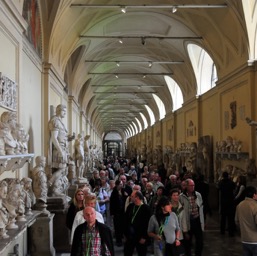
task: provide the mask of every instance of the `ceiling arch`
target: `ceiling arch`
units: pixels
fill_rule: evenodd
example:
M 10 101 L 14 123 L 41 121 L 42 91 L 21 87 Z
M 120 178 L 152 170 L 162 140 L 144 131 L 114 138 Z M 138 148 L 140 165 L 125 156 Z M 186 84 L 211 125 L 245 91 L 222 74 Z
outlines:
M 94 1 L 80 0 L 61 0 L 54 4 L 50 0 L 46 0 L 43 9 L 48 13 L 44 15 L 45 25 L 50 28 L 48 35 L 44 35 L 44 41 L 49 40 L 49 48 L 43 52 L 49 55 L 44 56 L 64 78 L 69 87 L 69 93 L 76 98 L 92 124 L 97 126 L 99 134 L 106 133 L 113 129 L 110 122 L 112 117 L 119 116 L 123 117 L 123 122 L 118 122 L 118 131 L 125 131 L 127 126 L 133 121 L 137 126 L 136 117 L 144 128 L 144 124 L 140 112 L 144 113 L 149 126 L 150 118 L 145 106 L 149 107 L 153 112 L 155 120 L 159 120 L 159 110 L 152 96 L 154 92 L 163 102 L 167 113 L 172 112 L 173 102 L 164 78 L 168 76 L 172 78 L 180 88 L 185 102 L 192 100 L 197 95 L 197 82 L 187 49 L 187 45 L 192 43 L 198 45 L 208 53 L 216 66 L 219 80 L 230 72 L 246 64 L 248 59 L 248 40 L 241 1 L 227 0 L 214 0 L 208 5 L 221 5 L 222 7 L 205 8 L 206 1 L 202 0 L 189 1 L 190 4 L 202 6 L 198 8 L 187 7 L 178 0 L 164 0 L 160 3 L 153 0 L 147 1 L 147 5 L 141 0 L 137 0 L 138 7 L 127 8 L 127 14 L 120 13 L 120 1 L 115 0 L 103 1 L 101 6 L 88 6 Z M 175 13 L 170 5 L 180 5 L 184 8 L 178 8 Z M 122 39 L 123 43 L 118 42 Z

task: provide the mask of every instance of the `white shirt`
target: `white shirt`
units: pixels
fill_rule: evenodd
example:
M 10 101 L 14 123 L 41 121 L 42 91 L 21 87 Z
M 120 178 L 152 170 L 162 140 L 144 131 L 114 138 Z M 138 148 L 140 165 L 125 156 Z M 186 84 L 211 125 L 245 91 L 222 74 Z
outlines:
M 72 243 L 75 230 L 77 227 L 79 225 L 85 222 L 85 220 L 83 214 L 83 210 L 79 211 L 78 211 L 74 219 L 71 232 L 71 241 L 70 241 L 72 245 Z M 101 223 L 104 223 L 104 220 L 102 214 L 96 211 L 96 220 Z

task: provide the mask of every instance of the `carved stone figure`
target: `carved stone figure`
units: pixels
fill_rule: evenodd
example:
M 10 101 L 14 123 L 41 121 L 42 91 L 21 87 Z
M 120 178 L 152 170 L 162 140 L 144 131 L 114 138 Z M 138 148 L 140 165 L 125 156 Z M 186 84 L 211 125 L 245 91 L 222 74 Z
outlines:
M 13 179 L 9 178 L 11 179 L 5 179 L 8 184 L 8 193 L 6 199 L 2 200 L 4 205 L 7 209 L 9 213 L 9 222 L 7 228 L 8 229 L 16 229 L 19 227 L 15 224 L 16 222 L 16 217 L 18 221 L 26 221 L 25 214 L 25 205 L 21 197 L 21 187 L 20 182 L 19 180 L 14 178 Z
M 75 160 L 74 162 L 73 158 L 70 157 L 68 163 L 68 175 L 67 177 L 70 183 L 72 183 L 74 179 L 78 178 L 77 177 L 76 175 L 76 171 Z
M 61 189 L 64 187 L 61 181 L 65 182 L 64 181 L 63 176 L 67 176 L 67 167 L 69 154 L 68 149 L 68 142 L 74 139 L 75 135 L 74 133 L 71 137 L 68 133 L 64 123 L 62 121 L 66 114 L 66 106 L 62 105 L 58 105 L 56 109 L 56 115 L 52 117 L 48 124 L 49 129 L 50 133 L 50 142 L 49 155 L 48 159 L 51 167 L 50 180 L 49 178 L 50 191 L 50 195 L 55 196 L 64 196 L 66 191 Z
M 257 126 L 257 122 L 253 120 L 248 117 L 245 118 L 245 119 L 247 123 L 251 126 Z
M 86 176 L 88 171 L 91 171 L 92 167 L 92 161 L 91 157 L 90 148 L 88 144 L 88 141 L 90 137 L 90 135 L 86 135 L 84 138 L 84 159 L 85 163 L 84 172 L 84 176 Z
M 31 208 L 35 203 L 35 197 L 34 193 L 32 189 L 32 179 L 28 177 L 24 177 L 21 181 L 22 189 L 22 195 L 25 205 L 26 213 L 27 215 L 31 215 L 32 213 Z
M 76 168 L 76 174 L 78 181 L 84 180 L 83 174 L 85 165 L 84 156 L 85 158 L 84 147 L 84 139 L 82 135 L 80 134 L 78 134 L 77 139 L 76 138 L 74 146 L 75 150 Z
M 2 180 L 1 182 L 0 180 L 0 238 L 8 238 L 6 227 L 7 227 L 9 220 L 9 215 L 6 208 L 4 207 L 3 203 L 3 199 L 5 199 L 7 197 L 8 185 L 6 181 Z
M 39 204 L 46 204 L 47 200 L 48 189 L 47 184 L 47 177 L 45 171 L 46 162 L 46 158 L 43 156 L 37 156 L 35 160 L 36 161 L 36 165 L 32 170 L 31 172 L 32 178 L 33 183 L 32 184 L 33 191 L 36 198 L 36 203 Z
M 16 154 L 24 154 L 28 153 L 28 145 L 29 135 L 26 133 L 24 128 L 22 124 L 16 123 L 15 129 L 12 130 L 12 133 L 13 137 L 16 141 L 15 155 Z
M 0 136 L 2 141 L 1 143 L 2 145 L 4 141 L 4 151 L 1 147 L 1 152 L 5 151 L 5 154 L 8 155 L 13 155 L 15 154 L 15 150 L 17 146 L 17 142 L 14 138 L 12 132 L 15 130 L 16 126 L 16 120 L 17 118 L 16 113 L 7 111 L 5 112 L 3 112 L 1 116 L 0 129 L 1 131 Z
M 232 152 L 233 150 L 233 138 L 231 136 L 227 136 L 226 141 L 226 152 Z

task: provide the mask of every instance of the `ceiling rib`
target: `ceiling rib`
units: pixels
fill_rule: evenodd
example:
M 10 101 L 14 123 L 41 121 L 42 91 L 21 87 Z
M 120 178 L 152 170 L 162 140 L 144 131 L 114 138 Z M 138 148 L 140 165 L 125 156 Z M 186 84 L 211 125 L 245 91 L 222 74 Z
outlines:
M 119 5 L 121 4 L 113 5 L 105 5 L 97 4 L 99 5 L 91 4 L 81 4 L 77 3 L 79 4 L 71 4 L 71 7 L 88 8 L 93 8 L 110 9 L 114 9 L 119 8 L 117 9 L 125 8 L 130 9 L 128 8 L 135 9 L 171 9 L 175 8 L 186 9 L 209 9 L 226 8 L 228 7 L 227 4 L 198 4 L 200 5 L 194 4 L 181 4 L 175 5 L 177 4 L 171 5 L 123 5 L 125 4 Z
M 145 73 L 133 72 L 129 73 L 113 72 L 90 72 L 87 74 L 92 75 L 143 75 L 148 76 L 161 75 L 165 76 L 163 75 L 173 75 L 173 72 L 161 73 Z
M 113 61 L 115 60 L 110 61 L 102 60 L 85 60 L 85 62 L 90 63 L 113 63 L 117 64 L 124 63 L 145 63 L 150 64 L 148 63 L 155 64 L 182 64 L 185 62 L 183 61 L 150 61 L 152 60 L 146 61 L 139 61 L 119 60 Z
M 165 85 L 132 85 L 134 84 L 128 85 L 123 85 L 119 84 L 113 85 L 105 85 L 103 84 L 99 85 L 95 84 L 90 86 L 95 87 L 116 87 L 114 86 L 118 87 L 162 87 Z M 137 88 L 139 89 L 141 88 Z
M 148 39 L 153 39 L 166 40 L 164 39 L 171 40 L 182 40 L 199 39 L 203 39 L 202 37 L 198 36 L 162 36 L 126 36 L 110 36 L 104 35 L 100 36 L 94 35 L 81 35 L 78 37 L 83 38 L 100 39 L 136 39 L 143 39 L 141 38 Z

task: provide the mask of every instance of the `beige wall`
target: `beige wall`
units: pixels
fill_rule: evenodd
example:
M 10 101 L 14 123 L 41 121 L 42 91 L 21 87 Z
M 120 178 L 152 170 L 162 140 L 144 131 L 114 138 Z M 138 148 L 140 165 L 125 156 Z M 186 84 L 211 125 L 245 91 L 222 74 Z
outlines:
M 253 158 L 257 159 L 256 146 L 257 141 L 255 128 L 251 127 L 246 123 L 245 118 L 248 117 L 256 121 L 257 119 L 257 107 L 256 100 L 257 96 L 256 83 L 256 77 L 257 71 L 256 67 L 245 66 L 233 74 L 231 74 L 218 83 L 217 86 L 210 91 L 190 102 L 186 102 L 183 107 L 175 112 L 168 115 L 162 120 L 157 122 L 151 127 L 147 127 L 147 141 L 153 141 L 152 148 L 156 146 L 158 142 L 157 133 L 161 130 L 161 145 L 164 153 L 165 146 L 172 146 L 174 151 L 180 147 L 181 143 L 189 143 L 194 142 L 198 143 L 198 139 L 202 136 L 211 136 L 213 140 L 213 157 L 215 166 L 216 152 L 216 143 L 230 136 L 234 139 L 242 141 L 242 152 L 248 153 L 249 158 Z M 235 160 L 222 159 L 220 167 L 224 168 L 229 164 L 246 170 L 247 159 L 243 158 Z M 235 112 L 236 118 L 236 123 L 235 127 L 231 127 L 232 116 L 231 103 L 236 102 L 236 108 Z M 135 139 L 133 137 L 128 139 L 128 145 L 133 148 Z M 192 125 L 190 128 L 190 121 Z

